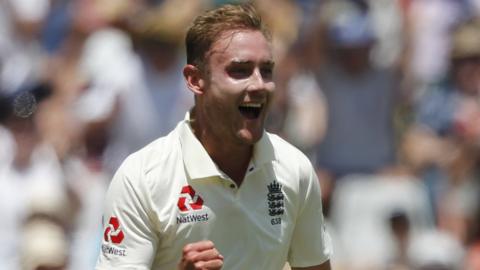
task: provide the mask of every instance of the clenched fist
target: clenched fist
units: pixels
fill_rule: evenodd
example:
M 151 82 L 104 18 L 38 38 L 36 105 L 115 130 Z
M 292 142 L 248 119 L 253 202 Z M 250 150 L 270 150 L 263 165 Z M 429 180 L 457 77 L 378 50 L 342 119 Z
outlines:
M 183 251 L 182 258 L 179 265 L 179 270 L 217 270 L 222 268 L 223 264 L 223 257 L 218 251 L 215 247 L 213 242 L 209 241 L 201 241 L 199 242 L 191 243 L 184 246 Z

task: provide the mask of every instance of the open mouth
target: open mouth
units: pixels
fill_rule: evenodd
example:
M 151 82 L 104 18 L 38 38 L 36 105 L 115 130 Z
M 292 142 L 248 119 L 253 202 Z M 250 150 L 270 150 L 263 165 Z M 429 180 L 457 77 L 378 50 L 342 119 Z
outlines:
M 259 117 L 263 107 L 263 104 L 259 103 L 244 103 L 246 104 L 242 104 L 238 107 L 241 114 L 248 119 L 256 119 Z

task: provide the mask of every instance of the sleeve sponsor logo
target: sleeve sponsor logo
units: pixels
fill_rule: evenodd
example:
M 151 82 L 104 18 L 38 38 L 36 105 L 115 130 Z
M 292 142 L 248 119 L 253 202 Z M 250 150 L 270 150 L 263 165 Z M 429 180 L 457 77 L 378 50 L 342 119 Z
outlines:
M 109 254 L 117 256 L 125 257 L 126 255 L 126 250 L 124 249 L 117 248 L 113 246 L 105 245 L 107 244 L 102 244 L 102 252 L 105 254 Z
M 120 225 L 119 221 L 117 217 L 111 217 L 108 225 L 104 232 L 104 240 L 111 243 L 115 244 L 119 244 L 123 241 L 124 237 L 124 232 L 120 229 Z
M 126 255 L 126 250 L 112 245 L 112 244 L 116 245 L 121 244 L 125 237 L 124 233 L 120 227 L 120 220 L 116 217 L 110 217 L 109 223 L 104 232 L 104 239 L 107 243 L 102 244 L 102 253 L 105 255 L 111 255 L 125 257 Z

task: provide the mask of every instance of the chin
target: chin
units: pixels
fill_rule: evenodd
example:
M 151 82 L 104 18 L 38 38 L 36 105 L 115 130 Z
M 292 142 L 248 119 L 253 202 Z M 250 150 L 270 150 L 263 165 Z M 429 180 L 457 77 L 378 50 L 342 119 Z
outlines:
M 259 131 L 252 131 L 254 132 L 247 130 L 240 130 L 238 134 L 239 139 L 245 144 L 248 145 L 253 145 L 258 142 L 261 138 L 263 134 L 263 130 Z

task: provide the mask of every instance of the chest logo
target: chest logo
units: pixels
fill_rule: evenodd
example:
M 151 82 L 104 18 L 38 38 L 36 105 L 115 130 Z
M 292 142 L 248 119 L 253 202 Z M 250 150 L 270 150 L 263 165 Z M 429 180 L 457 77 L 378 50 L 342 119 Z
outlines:
M 188 186 L 183 186 L 177 204 L 178 209 L 180 210 L 180 214 L 177 217 L 177 224 L 189 223 L 194 222 L 194 223 L 199 222 L 206 222 L 209 220 L 208 213 L 204 213 L 197 211 L 203 209 L 203 205 L 204 201 L 195 191 L 191 186 L 187 185 Z
M 191 186 L 188 185 L 183 187 L 182 188 L 179 199 L 177 203 L 178 208 L 182 212 L 188 212 L 194 210 L 201 210 L 203 205 L 203 200 L 195 191 Z
M 267 186 L 268 189 L 267 200 L 269 215 L 274 218 L 271 219 L 271 224 L 274 225 L 281 224 L 281 220 L 280 216 L 284 214 L 284 195 L 282 191 L 282 185 L 280 184 L 275 180 Z

